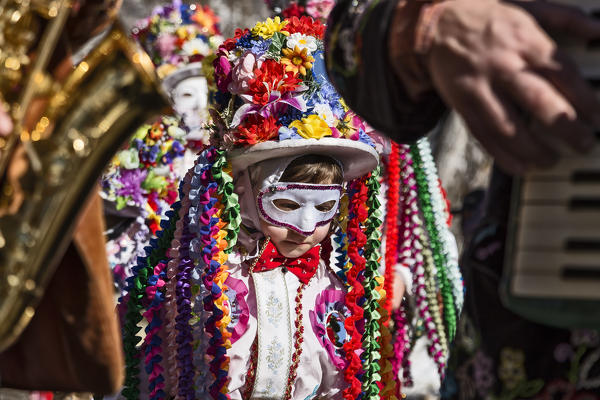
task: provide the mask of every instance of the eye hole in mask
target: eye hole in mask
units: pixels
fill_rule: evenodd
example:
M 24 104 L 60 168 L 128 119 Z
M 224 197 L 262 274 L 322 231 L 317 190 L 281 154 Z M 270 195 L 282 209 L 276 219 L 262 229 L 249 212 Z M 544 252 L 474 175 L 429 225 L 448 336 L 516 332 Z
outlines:
M 330 200 L 315 206 L 316 209 L 322 212 L 326 212 L 330 211 L 336 206 L 337 202 L 333 200 Z
M 292 211 L 300 208 L 301 206 L 297 203 L 291 200 L 285 199 L 276 199 L 271 202 L 280 210 L 283 211 Z
M 288 199 L 276 199 L 271 202 L 280 210 L 283 211 L 291 211 L 299 209 L 301 207 L 300 204 Z M 315 206 L 318 211 L 325 212 L 331 211 L 337 204 L 335 200 L 330 200 Z

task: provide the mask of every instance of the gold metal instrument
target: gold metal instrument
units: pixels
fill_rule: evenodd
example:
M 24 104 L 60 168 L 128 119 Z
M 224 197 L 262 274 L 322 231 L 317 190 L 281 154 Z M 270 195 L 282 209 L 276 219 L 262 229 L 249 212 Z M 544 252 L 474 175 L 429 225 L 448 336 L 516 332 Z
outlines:
M 132 131 L 148 119 L 168 107 L 166 96 L 162 93 L 151 61 L 146 53 L 130 40 L 124 30 L 117 25 L 112 28 L 100 43 L 70 74 L 62 83 L 55 82 L 45 70 L 70 11 L 69 0 L 48 1 L 24 0 L 0 0 L 0 99 L 14 121 L 14 132 L 8 139 L 0 137 L 0 259 L 0 352 L 13 343 L 31 319 L 48 283 L 70 240 L 74 223 L 83 204 L 106 164 Z M 27 153 L 28 167 L 18 183 L 24 194 L 16 211 L 9 212 L 3 209 L 14 190 L 6 176 L 12 153 L 19 144 Z M 30 129 L 25 122 L 32 100 L 43 90 L 47 104 Z M 39 27 L 34 22 L 41 14 L 48 22 L 32 59 L 26 51 L 32 43 Z M 10 97 L 16 84 L 20 89 L 17 96 Z

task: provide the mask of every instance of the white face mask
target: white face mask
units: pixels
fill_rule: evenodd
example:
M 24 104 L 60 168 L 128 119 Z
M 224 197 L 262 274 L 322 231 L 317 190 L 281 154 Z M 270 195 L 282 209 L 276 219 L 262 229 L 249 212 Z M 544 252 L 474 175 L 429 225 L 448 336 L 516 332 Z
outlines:
M 270 224 L 291 229 L 305 236 L 310 236 L 317 227 L 329 223 L 335 216 L 339 206 L 339 202 L 343 189 L 341 185 L 333 184 L 320 184 L 279 182 L 270 185 L 259 192 L 257 198 L 257 206 L 261 218 Z
M 182 80 L 174 87 L 171 93 L 174 105 L 173 107 L 178 114 L 182 117 L 185 125 L 190 131 L 190 139 L 200 139 L 193 137 L 195 131 L 199 131 L 208 118 L 208 113 L 207 109 L 208 103 L 208 88 L 206 78 L 201 76 L 194 76 Z

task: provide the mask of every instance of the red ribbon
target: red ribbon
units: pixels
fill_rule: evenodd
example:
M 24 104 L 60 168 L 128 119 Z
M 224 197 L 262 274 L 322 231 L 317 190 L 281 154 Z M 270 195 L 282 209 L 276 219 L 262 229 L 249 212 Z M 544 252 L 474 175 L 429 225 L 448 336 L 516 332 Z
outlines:
M 273 243 L 269 242 L 261 255 L 254 268 L 254 272 L 259 272 L 273 269 L 281 267 L 285 267 L 289 271 L 298 277 L 299 280 L 306 285 L 316 272 L 318 267 L 320 255 L 320 244 L 314 247 L 298 258 L 287 258 L 281 255 Z

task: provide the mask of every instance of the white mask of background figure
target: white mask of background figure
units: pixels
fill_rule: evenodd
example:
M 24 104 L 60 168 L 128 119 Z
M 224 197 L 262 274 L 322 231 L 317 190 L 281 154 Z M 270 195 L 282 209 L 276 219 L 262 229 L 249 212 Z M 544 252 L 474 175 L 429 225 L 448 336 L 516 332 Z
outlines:
M 171 93 L 172 98 L 174 105 L 174 109 L 182 118 L 185 126 L 188 128 L 189 132 L 185 139 L 192 140 L 208 140 L 207 132 L 203 129 L 203 125 L 208 121 L 208 87 L 206 78 L 202 76 L 194 76 L 182 80 L 176 84 Z

